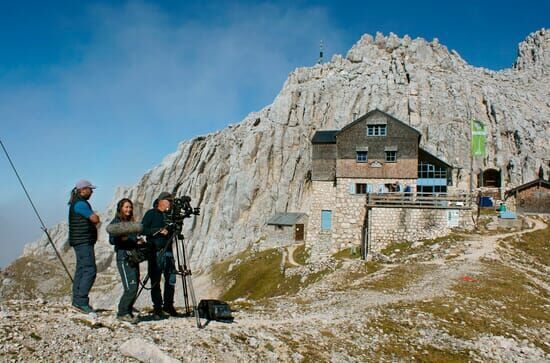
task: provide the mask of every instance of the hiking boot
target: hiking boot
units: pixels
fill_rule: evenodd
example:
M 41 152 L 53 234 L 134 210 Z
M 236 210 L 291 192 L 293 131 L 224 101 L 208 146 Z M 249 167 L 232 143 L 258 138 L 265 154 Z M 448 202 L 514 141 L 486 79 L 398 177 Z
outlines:
M 139 318 L 138 317 L 134 317 L 129 314 L 124 314 L 126 315 L 117 315 L 117 320 L 133 324 L 137 324 L 139 322 Z
M 95 312 L 93 308 L 91 306 L 87 305 L 82 305 L 72 304 L 72 307 L 76 310 L 81 313 L 88 314 L 95 314 Z
M 179 314 L 173 305 L 171 305 L 163 308 L 163 311 L 169 315 L 173 317 L 178 317 L 179 315 Z
M 162 309 L 159 309 L 155 308 L 152 316 L 153 320 L 161 320 L 167 318 L 167 316 Z

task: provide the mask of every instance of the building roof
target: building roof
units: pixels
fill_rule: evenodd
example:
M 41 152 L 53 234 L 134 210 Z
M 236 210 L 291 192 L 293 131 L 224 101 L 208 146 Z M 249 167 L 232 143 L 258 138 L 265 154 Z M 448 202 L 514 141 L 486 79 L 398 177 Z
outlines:
M 405 126 L 413 131 L 418 134 L 419 138 L 421 136 L 421 132 L 416 129 L 412 127 L 404 122 L 385 112 L 378 109 L 374 109 L 350 123 L 345 126 L 340 130 L 337 132 L 339 133 L 345 130 L 359 122 L 367 118 L 374 113 L 380 113 Z
M 336 142 L 336 134 L 340 131 L 338 130 L 324 130 L 320 131 L 317 131 L 314 135 L 312 140 L 312 144 L 335 144 Z
M 425 153 L 426 154 L 430 157 L 435 159 L 443 164 L 448 168 L 453 168 L 453 166 L 449 164 L 440 158 L 436 156 L 424 149 L 420 147 L 419 148 L 419 152 Z
M 526 183 L 515 188 L 509 190 L 505 192 L 505 197 L 507 198 L 512 195 L 520 191 L 527 189 L 536 185 L 541 186 L 543 186 L 550 189 L 550 181 L 547 181 L 543 179 L 540 178 L 527 183 Z
M 307 215 L 308 214 L 302 213 L 276 213 L 275 215 L 270 218 L 267 222 L 268 225 L 277 225 L 290 226 L 294 225 L 298 222 L 300 218 Z

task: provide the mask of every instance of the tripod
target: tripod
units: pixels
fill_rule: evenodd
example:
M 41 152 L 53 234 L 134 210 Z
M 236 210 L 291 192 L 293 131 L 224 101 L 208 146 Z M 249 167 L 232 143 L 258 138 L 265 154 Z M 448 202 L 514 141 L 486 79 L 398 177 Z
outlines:
M 187 262 L 187 253 L 185 248 L 184 237 L 182 233 L 182 226 L 178 224 L 174 224 L 175 229 L 170 240 L 161 252 L 162 259 L 171 245 L 176 247 L 175 269 L 174 273 L 181 276 L 182 285 L 185 309 L 185 316 L 189 316 L 194 315 L 199 329 L 203 328 L 200 319 L 199 313 L 192 281 L 192 274 Z M 153 288 L 153 284 L 150 289 L 145 287 L 150 277 L 148 273 L 141 283 L 141 287 L 135 297 L 134 302 L 139 297 L 143 289 L 149 290 Z M 191 306 L 189 303 L 189 298 L 191 298 Z
M 201 325 L 192 279 L 192 273 L 187 261 L 188 259 L 184 241 L 184 237 L 181 230 L 181 226 L 176 224 L 176 229 L 173 234 L 172 238 L 172 242 L 175 242 L 176 254 L 176 273 L 181 277 L 186 315 L 187 316 L 195 315 L 197 326 L 200 330 L 203 326 Z M 191 307 L 189 303 L 189 297 L 191 300 Z

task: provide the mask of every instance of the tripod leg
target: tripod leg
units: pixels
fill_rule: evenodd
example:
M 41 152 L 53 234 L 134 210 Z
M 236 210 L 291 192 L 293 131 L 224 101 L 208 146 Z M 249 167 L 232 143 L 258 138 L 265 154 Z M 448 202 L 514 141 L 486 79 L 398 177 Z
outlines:
M 188 275 L 187 278 L 188 278 L 188 282 L 189 290 L 193 307 L 193 312 L 195 316 L 197 325 L 198 329 L 202 328 L 198 311 L 198 307 L 196 301 L 191 275 Z
M 141 283 L 140 289 L 136 295 L 134 302 L 138 299 L 141 293 L 145 287 L 149 279 L 149 275 L 147 274 L 144 279 Z
M 187 256 L 185 248 L 183 241 L 182 242 L 182 249 L 184 264 L 184 268 L 187 273 L 185 277 L 187 281 L 187 286 L 191 300 L 193 310 L 193 314 L 195 315 L 197 326 L 200 330 L 203 326 L 201 324 L 198 310 L 198 306 L 196 301 L 194 289 L 193 285 L 192 280 L 191 270 L 187 268 Z
M 181 264 L 180 251 L 180 247 L 176 242 L 176 254 L 177 260 L 178 274 L 180 274 L 182 282 L 182 288 L 183 292 L 185 309 L 185 314 L 189 316 L 190 316 L 191 312 L 191 310 L 189 304 L 188 294 L 187 283 L 185 276 L 185 271 Z

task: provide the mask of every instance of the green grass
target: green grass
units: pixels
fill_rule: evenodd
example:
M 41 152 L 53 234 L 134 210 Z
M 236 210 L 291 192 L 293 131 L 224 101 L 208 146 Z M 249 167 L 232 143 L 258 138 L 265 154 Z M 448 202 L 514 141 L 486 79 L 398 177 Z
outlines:
M 497 263 L 486 263 L 483 273 L 475 277 L 473 282 L 459 281 L 453 288 L 454 295 L 435 298 L 429 301 L 425 301 L 412 304 L 404 304 L 401 308 L 428 313 L 435 317 L 440 327 L 451 335 L 464 339 L 474 339 L 480 335 L 489 333 L 494 335 L 507 336 L 511 335 L 520 340 L 525 339 L 531 340 L 537 346 L 549 353 L 550 349 L 539 338 L 526 336 L 524 332 L 531 328 L 537 331 L 542 326 L 550 325 L 550 317 L 544 307 L 549 304 L 548 292 L 533 284 L 525 274 L 507 266 Z
M 445 242 L 457 242 L 465 240 L 467 238 L 463 234 L 453 233 L 448 234 L 448 235 L 432 239 L 428 239 L 422 240 L 424 246 L 429 246 Z
M 382 248 L 381 253 L 387 256 L 388 256 L 394 253 L 404 254 L 405 253 L 411 248 L 412 244 L 411 242 L 403 241 L 405 242 L 401 242 L 393 243 L 387 246 L 383 249 Z M 398 251 L 395 250 L 400 250 Z
M 398 338 L 381 345 L 374 355 L 377 361 L 390 358 L 393 361 L 401 361 L 397 358 L 406 358 L 406 361 L 433 362 L 469 362 L 471 359 L 467 351 L 455 351 L 438 349 L 430 345 L 420 345 L 416 340 L 418 335 L 417 326 L 410 326 L 405 322 L 398 319 L 393 319 L 390 317 L 381 317 L 370 322 L 370 327 L 381 331 L 385 334 L 390 334 Z M 396 305 L 394 309 L 400 309 Z
M 361 258 L 361 254 L 360 249 L 359 247 L 350 247 L 352 248 L 347 248 L 340 251 L 334 254 L 333 255 L 334 258 L 338 260 L 351 259 L 356 259 Z
M 228 286 L 220 297 L 225 300 L 234 300 L 238 298 L 247 298 L 252 300 L 256 300 L 271 297 L 296 293 L 300 288 L 300 276 L 294 276 L 286 279 L 280 270 L 281 254 L 277 249 L 271 249 L 253 254 L 248 250 L 234 257 L 215 266 L 212 270 L 212 274 L 217 282 L 221 282 L 220 286 Z M 232 269 L 228 272 L 228 267 L 237 260 L 241 260 L 239 264 L 234 264 Z
M 420 279 L 426 274 L 435 269 L 436 267 L 428 265 L 410 264 L 403 264 L 395 267 L 386 272 L 379 278 L 373 279 L 365 282 L 361 287 L 380 291 L 384 291 L 388 290 L 393 291 L 397 291 L 402 290 L 411 285 Z
M 330 272 L 329 268 L 315 273 L 310 273 L 303 278 L 299 275 L 287 277 L 280 271 L 280 266 L 282 255 L 279 249 L 270 249 L 255 253 L 247 250 L 229 259 L 215 265 L 211 269 L 212 276 L 216 282 L 222 289 L 221 299 L 230 301 L 242 298 L 253 300 L 258 300 L 278 296 L 295 294 L 305 287 L 319 281 Z M 299 246 L 293 257 L 299 256 L 297 262 L 302 264 L 307 258 L 307 253 L 305 247 Z M 242 309 L 251 309 L 251 302 L 242 303 Z
M 550 227 L 547 226 L 545 229 L 540 230 L 523 234 L 517 240 L 512 237 L 506 238 L 503 242 L 511 244 L 515 248 L 527 254 L 533 258 L 538 262 L 546 266 L 550 266 Z

